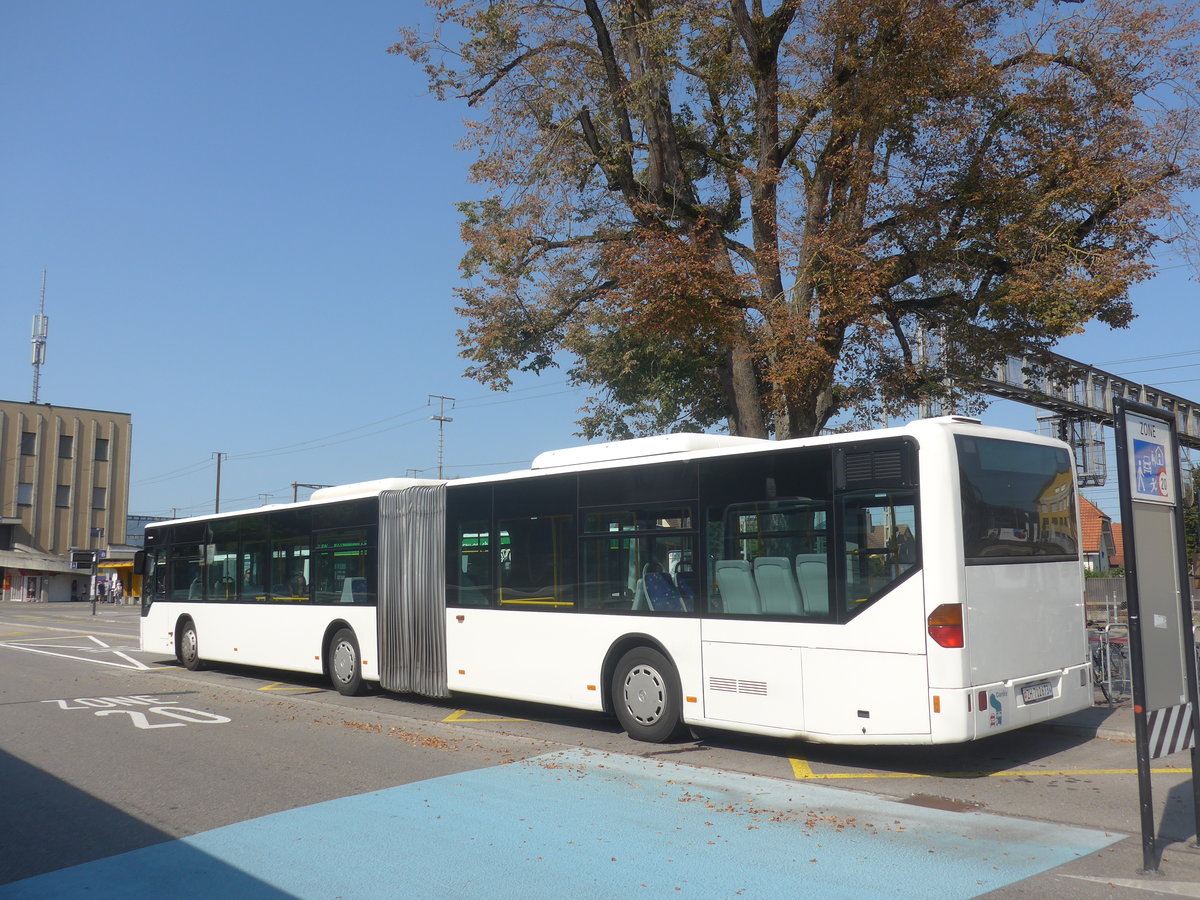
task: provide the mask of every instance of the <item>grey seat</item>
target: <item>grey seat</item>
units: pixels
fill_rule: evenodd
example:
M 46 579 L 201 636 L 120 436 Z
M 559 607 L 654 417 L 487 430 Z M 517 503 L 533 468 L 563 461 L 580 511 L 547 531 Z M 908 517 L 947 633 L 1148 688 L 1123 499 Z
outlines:
M 796 558 L 797 579 L 801 589 L 806 611 L 810 615 L 827 615 L 830 609 L 829 598 L 828 563 L 825 554 L 798 554 Z
M 767 615 L 802 615 L 805 611 L 803 598 L 789 559 L 782 557 L 759 557 L 754 560 L 754 576 L 761 602 L 762 612 Z
M 731 614 L 758 615 L 762 613 L 761 602 L 749 562 L 745 560 L 717 560 L 715 564 L 716 578 L 725 612 Z

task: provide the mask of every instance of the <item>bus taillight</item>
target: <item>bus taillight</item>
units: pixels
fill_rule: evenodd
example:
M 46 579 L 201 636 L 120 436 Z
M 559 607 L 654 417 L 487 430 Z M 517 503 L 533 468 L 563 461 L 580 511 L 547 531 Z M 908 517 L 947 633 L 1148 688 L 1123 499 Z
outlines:
M 964 636 L 962 618 L 962 605 L 956 603 L 939 605 L 927 618 L 928 632 L 931 638 L 940 646 L 948 648 L 964 648 Z

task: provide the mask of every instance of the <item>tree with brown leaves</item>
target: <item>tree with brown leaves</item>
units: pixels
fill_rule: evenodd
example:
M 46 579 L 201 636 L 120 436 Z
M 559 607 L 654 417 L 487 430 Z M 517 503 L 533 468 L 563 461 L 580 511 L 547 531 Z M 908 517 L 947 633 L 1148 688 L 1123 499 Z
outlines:
M 899 0 L 429 0 L 443 28 L 433 34 L 406 29 L 392 50 L 422 64 L 438 97 L 458 97 L 483 113 L 463 141 L 488 199 L 461 205 L 465 244 L 461 342 L 474 378 L 503 389 L 514 371 L 538 372 L 567 361 L 571 381 L 598 388 L 581 423 L 587 437 L 705 428 L 724 422 L 733 434 L 787 437 L 814 434 L 839 412 L 869 402 L 894 410 L 947 391 L 946 372 L 965 383 L 1017 349 L 1045 349 L 1094 319 L 1121 328 L 1133 318 L 1128 288 L 1151 273 L 1150 252 L 1176 214 L 1180 193 L 1197 185 L 1197 15 L 1192 1 L 1164 7 L 1142 0 Z M 933 365 L 919 350 L 926 336 L 941 347 Z

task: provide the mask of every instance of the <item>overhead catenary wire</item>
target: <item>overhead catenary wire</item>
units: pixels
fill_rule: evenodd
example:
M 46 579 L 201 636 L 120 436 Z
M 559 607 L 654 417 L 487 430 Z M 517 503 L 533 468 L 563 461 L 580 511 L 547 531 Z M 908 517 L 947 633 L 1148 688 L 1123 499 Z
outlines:
M 1160 354 L 1146 355 L 1122 359 L 1102 361 L 1097 365 L 1114 365 L 1163 359 L 1200 354 L 1200 349 Z
M 427 421 L 427 406 L 418 406 L 389 416 L 332 433 L 277 447 L 229 453 L 226 460 L 256 460 L 317 450 L 381 434 Z M 458 404 L 458 408 L 477 408 L 535 400 L 583 391 L 587 387 L 572 387 L 565 390 L 546 390 L 568 384 L 566 379 L 518 389 L 499 397 L 492 393 L 468 398 Z M 211 468 L 216 464 L 211 458 L 132 482 L 133 486 L 152 485 L 190 476 Z M 448 466 L 450 470 L 476 469 L 525 464 L 528 460 L 474 463 Z M 173 505 L 174 510 L 200 510 L 212 501 L 199 501 L 193 504 Z M 233 498 L 222 498 L 222 503 L 233 504 L 260 499 L 261 491 L 252 496 Z M 412 416 L 407 420 L 370 431 L 362 431 L 378 424 L 392 422 L 405 416 Z M 512 394 L 525 394 L 528 396 L 512 396 Z

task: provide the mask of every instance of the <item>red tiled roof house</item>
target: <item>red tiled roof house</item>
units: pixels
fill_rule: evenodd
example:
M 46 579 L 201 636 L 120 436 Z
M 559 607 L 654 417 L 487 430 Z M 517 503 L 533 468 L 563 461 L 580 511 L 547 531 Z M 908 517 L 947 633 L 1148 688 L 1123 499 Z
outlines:
M 1080 497 L 1081 537 L 1085 569 L 1090 572 L 1104 573 L 1119 564 L 1113 561 L 1114 557 L 1120 558 L 1114 536 L 1111 518 L 1092 503 L 1084 497 Z

